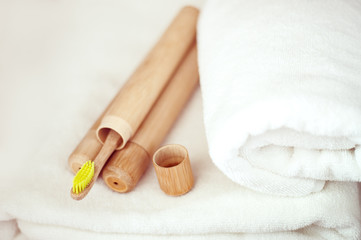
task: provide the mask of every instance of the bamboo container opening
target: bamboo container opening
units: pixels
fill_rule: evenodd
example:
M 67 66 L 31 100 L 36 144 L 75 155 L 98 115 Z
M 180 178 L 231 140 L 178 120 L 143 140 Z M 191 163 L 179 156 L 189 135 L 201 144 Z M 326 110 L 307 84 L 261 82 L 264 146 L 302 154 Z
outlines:
M 99 130 L 98 133 L 99 140 L 100 140 L 103 144 L 110 130 L 110 128 L 103 128 Z M 120 141 L 122 142 L 123 141 L 122 136 Z
M 178 165 L 184 161 L 188 156 L 187 150 L 182 146 L 178 145 L 171 145 L 161 148 L 155 153 L 154 157 L 154 161 L 159 167 L 168 168 L 174 167 Z
M 132 131 L 128 124 L 126 123 L 121 119 L 113 120 L 115 119 L 110 119 L 109 123 L 110 121 L 111 123 L 115 122 L 119 122 L 122 123 L 118 125 L 121 127 L 117 128 L 114 128 L 102 127 L 97 130 L 97 137 L 99 141 L 100 141 L 103 145 L 105 141 L 110 130 L 112 130 L 117 133 L 120 137 L 116 149 L 118 150 L 124 147 L 124 146 L 131 136 L 132 135 Z

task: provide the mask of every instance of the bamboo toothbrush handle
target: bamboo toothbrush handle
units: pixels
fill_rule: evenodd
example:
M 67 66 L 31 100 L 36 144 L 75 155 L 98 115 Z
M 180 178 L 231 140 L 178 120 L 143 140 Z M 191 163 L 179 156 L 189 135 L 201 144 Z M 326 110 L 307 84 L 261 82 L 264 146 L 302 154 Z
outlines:
M 94 161 L 94 175 L 91 181 L 87 187 L 81 192 L 77 194 L 73 192 L 73 189 L 71 189 L 71 197 L 76 200 L 80 200 L 84 198 L 87 195 L 97 179 L 103 167 L 108 159 L 114 151 L 117 146 L 121 140 L 121 138 L 119 134 L 112 130 L 109 130 L 109 131 L 106 138 L 102 148 L 96 157 Z

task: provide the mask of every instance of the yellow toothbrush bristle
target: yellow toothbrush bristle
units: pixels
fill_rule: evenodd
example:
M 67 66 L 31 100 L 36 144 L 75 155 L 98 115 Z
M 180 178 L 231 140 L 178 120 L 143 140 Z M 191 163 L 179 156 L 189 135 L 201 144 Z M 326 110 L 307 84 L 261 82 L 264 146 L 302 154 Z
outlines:
M 73 193 L 79 194 L 80 193 L 85 189 L 92 179 L 94 175 L 94 162 L 90 161 L 85 162 L 79 171 L 78 171 L 73 180 Z

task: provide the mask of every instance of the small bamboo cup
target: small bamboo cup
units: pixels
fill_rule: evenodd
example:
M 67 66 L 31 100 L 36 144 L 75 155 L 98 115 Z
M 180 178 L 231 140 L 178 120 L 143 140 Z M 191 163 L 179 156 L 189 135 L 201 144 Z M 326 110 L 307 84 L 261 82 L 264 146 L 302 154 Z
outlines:
M 191 7 L 185 7 L 179 13 L 162 36 L 158 42 L 149 53 L 141 65 L 136 70 L 124 86 L 118 93 L 101 116 L 97 120 L 89 130 L 69 157 L 68 164 L 75 174 L 79 169 L 87 160 L 94 159 L 100 151 L 110 129 L 116 131 L 121 137 L 120 145 L 116 147 L 118 150 L 124 147 L 129 138 L 134 134 L 150 110 L 152 106 L 177 68 L 186 53 L 195 41 L 196 29 L 196 25 L 199 11 L 195 8 Z
M 149 164 L 151 157 L 164 139 L 183 108 L 188 101 L 194 90 L 198 85 L 199 80 L 197 60 L 197 48 L 194 44 L 166 87 L 134 136 L 126 145 L 122 150 L 115 151 L 104 167 L 102 176 L 106 184 L 114 191 L 122 193 L 131 191 L 136 185 L 147 168 Z
M 190 191 L 193 186 L 194 182 L 193 176 L 192 172 L 189 158 L 188 153 L 185 147 L 175 144 L 164 146 L 157 150 L 153 156 L 153 163 L 160 187 L 165 193 L 169 195 L 176 196 L 182 195 Z

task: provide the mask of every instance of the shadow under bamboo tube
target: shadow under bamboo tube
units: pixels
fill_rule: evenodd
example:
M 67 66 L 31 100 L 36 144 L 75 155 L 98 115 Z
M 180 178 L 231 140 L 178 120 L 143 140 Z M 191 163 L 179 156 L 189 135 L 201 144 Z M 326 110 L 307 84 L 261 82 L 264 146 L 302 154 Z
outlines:
M 119 192 L 129 192 L 134 188 L 148 166 L 152 155 L 162 142 L 185 105 L 188 101 L 194 90 L 198 85 L 199 78 L 197 60 L 197 50 L 194 44 L 166 87 L 133 138 L 129 141 L 123 149 L 115 152 L 107 162 L 103 170 L 102 176 L 107 185 L 113 190 Z
M 121 149 L 137 130 L 159 96 L 163 89 L 195 39 L 196 35 L 196 26 L 199 11 L 195 8 L 191 7 L 186 7 L 181 10 L 156 44 L 133 74 L 125 84 L 117 95 L 103 118 L 97 130 L 97 137 L 103 143 L 109 130 L 112 129 L 120 135 L 122 140 L 117 147 L 117 150 Z
M 141 104 L 133 98 L 144 98 L 143 95 L 152 94 L 147 99 L 143 99 L 147 106 L 142 107 L 142 113 L 136 116 L 136 125 L 140 124 L 146 114 L 146 108 L 150 108 L 150 104 L 157 96 L 163 87 L 159 85 L 155 91 L 148 85 L 154 85 L 150 81 L 156 78 L 162 79 L 163 84 L 165 84 L 178 65 L 189 46 L 194 41 L 196 32 L 195 32 L 198 13 L 198 9 L 191 7 L 184 7 L 163 35 L 157 44 L 148 55 L 142 64 L 131 77 L 126 85 L 126 89 L 121 89 L 103 113 L 92 126 L 72 153 L 68 159 L 68 165 L 75 174 L 83 164 L 87 161 L 95 158 L 103 144 L 99 141 L 98 134 L 100 134 L 103 142 L 108 130 L 107 126 L 111 128 L 117 124 L 117 118 L 112 122 L 112 117 L 109 111 L 111 107 L 115 108 L 120 105 L 114 102 L 122 101 L 126 98 L 126 109 L 129 115 L 125 115 L 125 117 L 134 114 L 135 110 Z M 125 133 L 118 129 L 117 133 L 122 134 L 123 141 L 121 146 L 117 146 L 118 149 L 123 146 L 136 129 L 132 129 L 131 125 L 124 121 L 119 120 L 125 126 Z M 147 78 L 151 76 L 146 87 L 138 88 L 138 91 L 132 94 L 127 92 L 136 89 L 136 84 L 141 84 L 142 78 Z M 105 114 L 109 117 L 103 122 L 103 126 L 99 128 Z M 132 102 L 137 102 L 137 104 L 132 105 Z
M 180 145 L 176 144 L 170 144 L 162 147 L 156 151 L 153 157 L 153 163 L 160 187 L 165 193 L 169 195 L 176 196 L 182 195 L 190 191 L 194 184 L 194 180 L 191 168 L 189 157 L 186 148 Z

